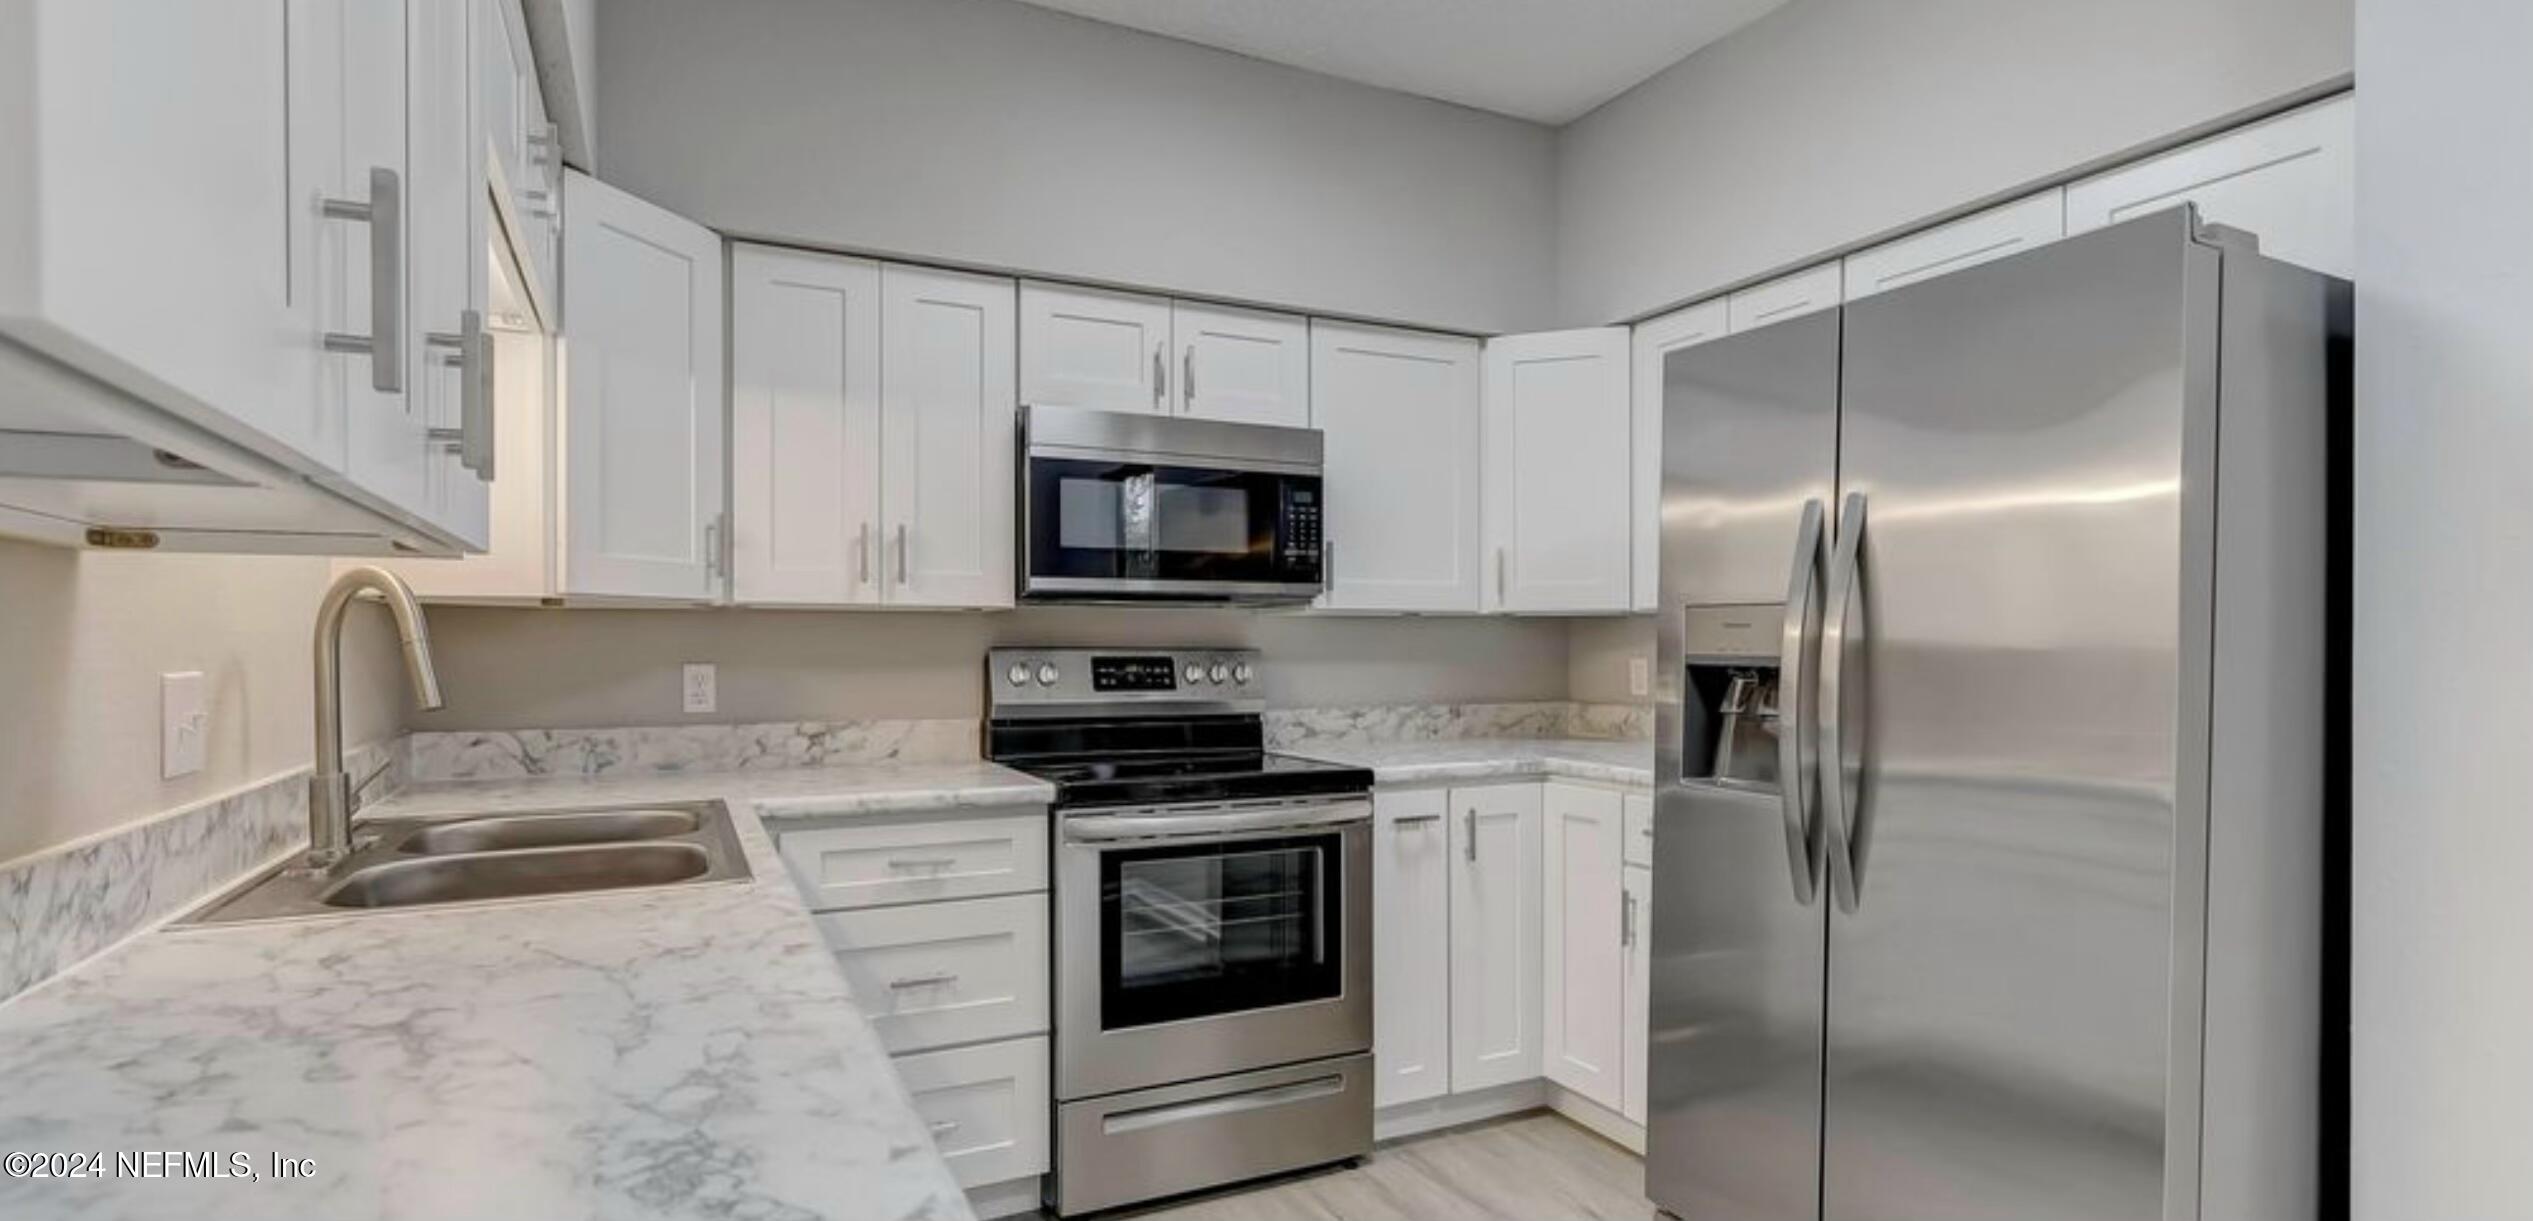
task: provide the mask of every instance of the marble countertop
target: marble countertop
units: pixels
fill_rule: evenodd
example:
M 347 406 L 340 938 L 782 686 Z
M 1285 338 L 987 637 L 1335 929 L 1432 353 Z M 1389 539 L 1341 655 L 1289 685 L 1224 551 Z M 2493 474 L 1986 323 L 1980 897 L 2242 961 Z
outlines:
M 367 812 L 385 817 L 600 802 L 718 798 L 729 803 L 754 876 L 748 882 L 484 906 L 150 932 L 0 1008 L 0 1151 L 102 1155 L 102 1179 L 0 1177 L 0 1216 L 100 1218 L 828 1218 L 965 1219 L 971 1213 L 795 893 L 761 819 L 1047 802 L 1047 785 L 990 764 L 966 763 L 416 785 Z M 146 1151 L 209 1153 L 232 1172 L 238 1155 L 257 1178 L 129 1178 L 116 1155 Z M 275 1178 L 275 1157 L 312 1159 L 307 1178 Z
M 1292 754 L 1373 768 L 1377 784 L 1443 783 L 1474 780 L 1515 780 L 1531 778 L 1562 778 L 1625 786 L 1650 787 L 1652 782 L 1652 746 L 1651 742 L 1582 739 L 1463 738 L 1416 741 L 1360 741 L 1336 739 L 1299 742 L 1288 748 Z

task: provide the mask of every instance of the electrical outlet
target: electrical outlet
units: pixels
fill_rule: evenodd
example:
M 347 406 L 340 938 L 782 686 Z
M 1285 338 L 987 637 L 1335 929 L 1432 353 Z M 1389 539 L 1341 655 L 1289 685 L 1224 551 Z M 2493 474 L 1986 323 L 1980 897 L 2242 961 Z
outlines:
M 713 713 L 717 705 L 717 668 L 711 663 L 686 663 L 682 673 L 683 711 L 687 713 Z
M 172 779 L 202 771 L 206 764 L 209 722 L 204 700 L 204 675 L 198 671 L 166 673 L 162 675 L 162 779 Z
M 1628 658 L 1628 683 L 1630 694 L 1638 698 L 1650 695 L 1650 663 L 1648 658 L 1638 656 Z

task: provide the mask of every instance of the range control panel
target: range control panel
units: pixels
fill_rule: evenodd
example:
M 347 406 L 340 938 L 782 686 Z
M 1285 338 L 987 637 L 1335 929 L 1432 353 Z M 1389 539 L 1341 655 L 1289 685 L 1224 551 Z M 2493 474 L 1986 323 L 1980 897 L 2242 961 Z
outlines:
M 1190 649 L 1044 648 L 1010 647 L 990 650 L 986 666 L 987 703 L 997 715 L 1033 708 L 1051 709 L 1080 704 L 1154 703 L 1236 705 L 1235 711 L 1253 711 L 1263 707 L 1262 662 L 1256 649 Z

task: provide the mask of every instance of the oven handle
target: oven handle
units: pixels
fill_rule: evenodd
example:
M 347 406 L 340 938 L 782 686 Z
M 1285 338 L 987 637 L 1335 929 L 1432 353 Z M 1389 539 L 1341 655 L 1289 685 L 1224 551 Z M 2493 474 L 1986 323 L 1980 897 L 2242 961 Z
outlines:
M 1090 843 L 1172 838 L 1208 838 L 1316 829 L 1370 821 L 1371 809 L 1369 801 L 1352 801 L 1196 814 L 1130 814 L 1073 815 L 1061 819 L 1065 842 Z

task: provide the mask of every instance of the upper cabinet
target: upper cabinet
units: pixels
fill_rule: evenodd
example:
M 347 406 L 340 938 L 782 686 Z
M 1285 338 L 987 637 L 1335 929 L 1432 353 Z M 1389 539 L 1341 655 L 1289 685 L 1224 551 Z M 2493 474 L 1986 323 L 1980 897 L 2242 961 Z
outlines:
M 2052 189 L 1994 208 L 1849 256 L 1843 263 L 1843 295 L 1847 302 L 2055 242 L 2066 235 L 2064 192 Z
M 573 297 L 565 340 L 562 481 L 563 593 L 567 596 L 709 602 L 720 596 L 725 569 L 722 245 L 712 231 L 575 172 L 567 176 L 564 276 Z
M 1016 433 L 1015 284 L 1010 279 L 893 265 L 882 268 L 881 443 L 881 523 L 886 547 L 886 600 L 894 604 L 1005 608 L 1013 603 Z
M 2343 95 L 2076 183 L 2066 193 L 2067 230 L 2076 234 L 2186 201 L 2196 204 L 2203 220 L 2237 227 L 2257 234 L 2264 254 L 2340 277 L 2354 277 L 2355 96 Z
M 1149 411 L 1247 423 L 1305 426 L 1310 422 L 1309 323 L 1303 316 L 1032 281 L 1019 286 L 1020 400 L 1027 403 L 1125 411 Z
M 1728 329 L 1735 333 L 1838 306 L 1842 295 L 1842 268 L 1835 260 L 1731 293 L 1726 299 Z
M 477 107 L 484 144 L 483 171 L 496 217 L 518 252 L 521 291 L 551 329 L 556 328 L 557 274 L 561 161 L 558 126 L 549 121 L 521 0 L 472 0 L 478 50 Z
M 1658 591 L 1658 554 L 1660 542 L 1661 442 L 1665 358 L 1670 352 L 1718 339 L 1728 333 L 1728 306 L 1724 299 L 1712 299 L 1639 324 L 1631 331 L 1631 458 L 1629 527 L 1631 610 L 1655 611 Z
M 1483 607 L 1480 526 L 1481 500 L 1480 380 L 1483 345 L 1477 340 L 1315 319 L 1310 325 L 1311 421 L 1324 432 L 1328 506 L 1325 608 L 1354 611 L 1477 612 Z
M 1485 467 L 1483 584 L 1487 609 L 1510 612 L 1585 613 L 1627 610 L 1631 602 L 1633 432 L 1629 386 L 1630 340 L 1627 328 L 1589 329 L 1499 337 L 1485 345 L 1483 402 Z

